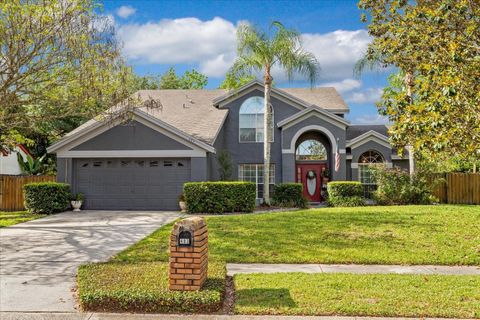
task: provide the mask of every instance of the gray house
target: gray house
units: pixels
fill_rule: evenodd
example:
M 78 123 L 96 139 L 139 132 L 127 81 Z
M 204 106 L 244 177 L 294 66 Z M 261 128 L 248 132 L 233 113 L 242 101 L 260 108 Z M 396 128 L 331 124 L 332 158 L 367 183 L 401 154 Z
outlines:
M 263 86 L 259 81 L 254 81 L 234 92 L 219 90 L 144 90 L 138 92 L 140 99 L 159 101 L 160 108 L 136 108 L 130 121 L 118 119 L 106 122 L 93 119 L 74 130 L 49 148 L 48 152 L 57 154 L 57 180 L 71 184 L 73 192 L 82 192 L 85 196 L 85 208 L 90 209 L 120 209 L 145 210 L 178 209 L 178 197 L 185 181 L 219 181 L 221 167 L 218 161 L 218 154 L 228 154 L 234 169 L 231 179 L 250 181 L 257 183 L 257 197 L 262 198 L 263 152 Z M 271 95 L 274 121 L 271 150 L 271 185 L 284 182 L 299 182 L 304 184 L 305 195 L 314 203 L 322 200 L 322 188 L 328 180 L 359 180 L 368 187 L 372 182 L 368 167 L 377 163 L 408 169 L 408 160 L 397 155 L 389 143 L 386 126 L 372 125 L 351 125 L 344 117 L 350 110 L 334 88 L 316 88 L 312 89 L 294 88 L 283 89 L 273 88 Z

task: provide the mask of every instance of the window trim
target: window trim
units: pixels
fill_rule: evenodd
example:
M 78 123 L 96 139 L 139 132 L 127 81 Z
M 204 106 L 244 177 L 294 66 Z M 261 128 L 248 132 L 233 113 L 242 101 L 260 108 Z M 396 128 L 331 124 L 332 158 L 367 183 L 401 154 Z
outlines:
M 238 142 L 243 144 L 243 143 L 247 144 L 254 143 L 262 143 L 265 141 L 242 141 L 241 138 L 240 130 L 241 130 L 240 124 L 241 110 L 242 107 L 245 102 L 252 98 L 257 97 L 264 99 L 264 97 L 258 96 L 251 96 L 244 100 L 240 106 L 239 110 L 238 111 Z M 275 120 L 274 116 L 275 114 L 274 109 L 272 104 L 272 122 L 271 120 L 272 126 L 272 134 L 270 143 L 274 143 L 275 141 Z M 262 113 L 264 117 L 264 115 L 266 114 Z M 257 128 L 254 129 L 257 130 Z M 256 136 L 256 131 L 255 134 Z
M 255 177 L 256 195 L 256 199 L 258 200 L 263 199 L 258 197 L 259 195 L 259 187 L 258 189 L 259 184 L 258 180 L 259 180 L 258 170 L 259 166 L 264 166 L 264 164 L 260 163 L 240 163 L 242 164 L 238 164 L 238 180 L 240 181 L 253 182 L 253 181 L 244 180 L 240 173 L 242 172 L 241 167 L 245 165 L 255 166 Z M 275 186 L 275 175 L 276 173 L 275 168 L 276 170 L 275 165 L 274 163 L 270 163 L 271 168 L 271 172 L 270 179 L 274 181 L 269 183 L 270 186 Z

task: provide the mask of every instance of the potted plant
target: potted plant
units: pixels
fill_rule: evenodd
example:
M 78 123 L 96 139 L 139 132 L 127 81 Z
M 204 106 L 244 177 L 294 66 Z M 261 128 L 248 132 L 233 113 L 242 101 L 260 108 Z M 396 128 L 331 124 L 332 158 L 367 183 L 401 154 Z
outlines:
M 84 197 L 85 196 L 81 193 L 77 193 L 73 198 L 72 196 L 71 204 L 73 208 L 73 211 L 78 212 L 82 210 L 80 209 L 83 203 Z
M 184 194 L 182 193 L 181 193 L 178 198 L 179 202 L 179 206 L 181 210 L 181 212 L 186 212 L 187 210 L 187 206 L 185 200 Z

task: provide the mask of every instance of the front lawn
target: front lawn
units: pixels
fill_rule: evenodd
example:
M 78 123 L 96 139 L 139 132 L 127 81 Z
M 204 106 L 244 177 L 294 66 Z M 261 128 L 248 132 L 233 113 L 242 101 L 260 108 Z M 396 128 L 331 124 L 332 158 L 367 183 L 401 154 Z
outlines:
M 207 224 L 209 231 L 209 243 L 210 259 L 235 263 L 312 263 L 409 264 L 470 265 L 480 265 L 480 206 L 469 206 L 441 205 L 437 206 L 404 206 L 348 208 L 326 208 L 276 213 L 223 216 L 207 216 Z M 113 260 L 134 262 L 143 261 L 168 261 L 168 239 L 172 228 L 171 224 L 161 228 L 148 237 L 117 255 Z
M 37 219 L 46 216 L 42 214 L 33 214 L 29 213 L 26 211 L 10 212 L 6 212 L 0 211 L 0 228 L 9 226 L 28 221 Z
M 480 318 L 480 277 L 476 276 L 401 275 L 391 274 L 370 274 L 366 275 L 342 274 L 321 274 L 283 273 L 281 274 L 242 274 L 234 277 L 236 293 L 235 313 L 243 314 L 304 315 L 328 315 L 404 317 L 441 317 Z
M 201 291 L 168 291 L 168 263 L 162 262 L 138 263 L 134 264 L 116 263 L 101 263 L 84 265 L 79 268 L 77 277 L 79 302 L 83 310 L 116 312 L 120 311 L 131 312 L 166 313 L 177 312 L 214 312 L 221 309 L 225 287 L 226 268 L 224 264 L 209 263 L 208 270 L 208 277 Z

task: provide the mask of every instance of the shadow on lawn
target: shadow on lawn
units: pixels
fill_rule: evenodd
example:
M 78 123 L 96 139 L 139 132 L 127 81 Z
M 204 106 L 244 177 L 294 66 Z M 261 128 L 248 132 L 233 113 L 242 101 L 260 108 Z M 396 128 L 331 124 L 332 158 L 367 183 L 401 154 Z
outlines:
M 280 308 L 292 308 L 297 307 L 297 305 L 290 295 L 290 291 L 285 288 L 273 289 L 257 288 L 252 289 L 242 289 L 236 291 L 237 300 L 236 304 L 240 306 L 257 307 L 277 309 Z M 241 297 L 241 299 L 237 298 Z

